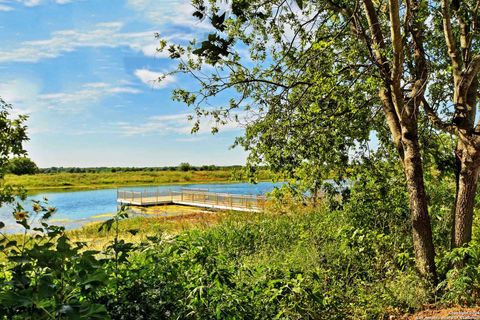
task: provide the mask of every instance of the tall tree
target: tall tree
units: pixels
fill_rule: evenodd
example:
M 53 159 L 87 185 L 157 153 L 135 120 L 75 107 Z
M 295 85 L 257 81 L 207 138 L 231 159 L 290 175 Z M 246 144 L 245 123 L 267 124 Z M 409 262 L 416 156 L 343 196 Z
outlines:
M 457 165 L 456 180 L 457 190 L 453 221 L 452 242 L 453 246 L 459 247 L 470 241 L 472 236 L 472 231 L 474 200 L 477 188 L 480 165 L 480 122 L 475 124 L 477 110 L 478 86 L 478 73 L 480 69 L 479 39 L 480 29 L 478 22 L 478 13 L 480 1 L 450 1 L 442 0 L 443 31 L 450 61 L 450 66 L 453 76 L 453 95 L 454 113 L 450 123 L 441 123 L 440 127 L 455 134 L 459 138 L 456 149 Z
M 238 108 L 249 115 L 246 135 L 236 141 L 250 151 L 250 162 L 266 162 L 276 169 L 294 173 L 296 167 L 344 164 L 353 151 L 368 147 L 369 133 L 376 131 L 382 143 L 389 140 L 396 151 L 405 176 L 410 205 L 413 241 L 417 267 L 424 276 L 436 279 L 435 255 L 423 174 L 422 144 L 419 135 L 419 122 L 426 120 L 438 130 L 457 136 L 457 187 L 452 242 L 457 247 L 471 240 L 473 207 L 480 165 L 479 124 L 475 124 L 480 59 L 478 47 L 479 28 L 477 21 L 480 1 L 376 0 L 336 0 L 314 1 L 286 0 L 234 0 L 227 3 L 214 0 L 194 0 L 195 16 L 211 22 L 212 30 L 200 44 L 195 41 L 185 46 L 161 43 L 161 48 L 169 50 L 171 57 L 181 60 L 177 72 L 192 74 L 200 85 L 197 91 L 175 90 L 174 97 L 196 107 L 197 115 L 214 117 L 220 125 L 232 113 L 239 117 Z M 223 108 L 210 109 L 203 106 L 208 97 L 230 95 L 230 103 Z M 213 73 L 204 65 L 215 66 Z
M 0 98 L 0 206 L 4 203 L 13 201 L 13 191 L 9 186 L 5 186 L 3 182 L 4 175 L 7 171 L 11 156 L 17 155 L 25 155 L 25 151 L 23 148 L 23 143 L 28 139 L 26 133 L 26 127 L 24 124 L 27 116 L 19 116 L 15 118 L 10 115 L 11 109 L 11 105 L 7 104 L 4 100 Z

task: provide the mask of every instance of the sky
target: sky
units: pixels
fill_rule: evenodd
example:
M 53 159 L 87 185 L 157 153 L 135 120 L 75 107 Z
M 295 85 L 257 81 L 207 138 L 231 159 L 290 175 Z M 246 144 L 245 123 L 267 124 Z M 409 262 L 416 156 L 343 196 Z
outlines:
M 207 23 L 199 22 L 192 17 L 193 9 L 187 0 L 0 0 L 0 96 L 14 107 L 13 114 L 28 114 L 29 140 L 25 145 L 29 155 L 39 167 L 148 166 L 170 166 L 185 162 L 195 165 L 211 164 L 222 165 L 244 164 L 246 155 L 240 148 L 230 149 L 235 137 L 243 133 L 237 125 L 226 125 L 216 136 L 210 133 L 208 123 L 204 123 L 199 134 L 190 134 L 192 125 L 187 119 L 192 110 L 182 104 L 171 100 L 173 88 L 195 88 L 195 80 L 183 75 L 170 76 L 159 83 L 154 81 L 162 74 L 175 69 L 176 62 L 169 59 L 165 54 L 156 52 L 158 41 L 154 36 L 156 32 L 170 42 L 180 43 L 204 36 L 209 32 Z

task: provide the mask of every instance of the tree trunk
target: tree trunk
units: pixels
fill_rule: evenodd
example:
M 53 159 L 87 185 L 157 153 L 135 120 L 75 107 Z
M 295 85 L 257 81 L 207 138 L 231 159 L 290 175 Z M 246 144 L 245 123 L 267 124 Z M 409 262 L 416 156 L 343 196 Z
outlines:
M 460 177 L 461 165 L 461 161 L 458 155 L 459 155 L 459 144 L 457 144 L 457 146 L 455 150 L 455 166 L 454 170 L 455 176 L 455 193 L 456 191 L 455 197 L 454 204 L 451 211 L 451 215 L 450 219 L 451 223 L 451 233 L 450 235 L 451 239 L 450 244 L 450 248 L 454 248 L 455 246 L 455 223 L 456 211 L 459 193 L 459 185 Z
M 417 133 L 415 129 L 407 131 L 404 129 L 402 142 L 404 147 L 405 154 L 404 161 L 404 168 L 407 184 L 411 214 L 411 218 L 413 238 L 413 243 L 415 254 L 417 267 L 420 273 L 435 283 L 437 280 L 435 262 L 435 253 L 432 235 L 432 232 L 428 209 L 423 177 L 423 167 Z
M 473 139 L 472 134 L 474 130 L 477 99 L 477 93 L 479 85 L 478 76 L 475 75 L 465 93 L 459 88 L 455 91 L 456 115 L 454 120 L 457 124 L 460 130 L 460 134 L 456 150 L 456 156 L 458 164 L 456 170 L 456 192 L 455 211 L 454 218 L 452 222 L 452 247 L 461 247 L 471 241 L 474 209 L 480 165 L 480 151 L 477 142 Z
M 471 155 L 467 148 L 463 147 L 459 147 L 458 156 L 460 159 L 460 165 L 457 184 L 455 210 L 455 214 L 453 222 L 452 243 L 454 247 L 460 247 L 471 241 L 474 208 L 476 191 L 477 191 L 478 177 L 480 169 L 479 157 L 478 154 Z

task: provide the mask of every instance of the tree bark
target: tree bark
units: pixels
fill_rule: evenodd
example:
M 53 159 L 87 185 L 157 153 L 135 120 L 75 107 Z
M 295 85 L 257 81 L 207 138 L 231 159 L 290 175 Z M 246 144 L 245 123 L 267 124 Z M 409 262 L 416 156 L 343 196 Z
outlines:
M 472 234 L 472 229 L 475 199 L 478 183 L 478 178 L 480 170 L 479 152 L 475 150 L 473 152 L 470 150 L 460 142 L 457 153 L 460 161 L 460 165 L 458 175 L 456 195 L 455 212 L 452 229 L 452 243 L 453 247 L 461 247 L 471 241 Z
M 458 155 L 460 154 L 459 147 L 460 147 L 457 143 L 457 146 L 455 150 L 455 166 L 454 170 L 455 176 L 455 197 L 454 204 L 451 211 L 451 232 L 450 239 L 451 237 L 450 244 L 451 248 L 455 248 L 455 223 L 456 211 L 459 193 L 459 184 L 460 178 L 461 164 L 461 160 L 460 160 Z
M 423 53 L 421 31 L 415 34 L 416 40 L 415 48 L 416 48 L 417 77 L 412 95 L 406 104 L 402 89 L 402 82 L 404 51 L 399 13 L 400 9 L 398 0 L 389 0 L 389 11 L 391 23 L 391 37 L 393 53 L 393 61 L 388 61 L 385 55 L 386 46 L 376 11 L 372 0 L 363 0 L 364 8 L 372 38 L 372 58 L 377 62 L 384 86 L 379 93 L 384 109 L 387 122 L 405 172 L 411 217 L 413 240 L 417 268 L 421 275 L 435 283 L 437 280 L 435 263 L 434 259 L 435 253 L 425 190 L 423 172 L 423 166 L 418 138 L 418 105 L 424 89 L 427 71 Z
M 413 241 L 417 267 L 421 274 L 436 283 L 437 279 L 435 261 L 435 251 L 433 243 L 431 224 L 428 212 L 428 208 L 423 176 L 423 166 L 418 139 L 418 135 L 414 127 L 409 130 L 403 129 L 403 142 L 405 154 L 404 161 L 404 170 L 405 172 L 410 205 Z
M 456 115 L 454 120 L 457 124 L 460 132 L 456 150 L 457 165 L 456 180 L 456 198 L 454 210 L 454 218 L 452 222 L 452 247 L 461 247 L 471 241 L 475 199 L 478 182 L 478 177 L 480 169 L 480 149 L 475 140 L 474 133 L 474 124 L 476 111 L 478 84 L 478 76 L 474 75 L 468 87 L 459 86 L 455 93 L 456 111 Z

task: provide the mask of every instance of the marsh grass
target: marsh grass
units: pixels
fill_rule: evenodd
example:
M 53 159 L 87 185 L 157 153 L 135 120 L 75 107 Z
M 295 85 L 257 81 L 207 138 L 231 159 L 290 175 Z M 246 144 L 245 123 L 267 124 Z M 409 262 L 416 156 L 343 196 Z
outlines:
M 144 241 L 150 236 L 166 235 L 173 236 L 180 233 L 194 229 L 200 229 L 204 230 L 226 219 L 231 215 L 236 213 L 224 212 L 209 212 L 191 208 L 178 206 L 163 206 L 161 207 L 150 207 L 141 217 L 130 213 L 130 218 L 119 221 L 118 229 L 119 237 L 127 242 L 138 243 Z M 93 222 L 79 228 L 67 231 L 68 236 L 74 241 L 86 242 L 88 250 L 101 250 L 113 237 L 115 232 L 112 230 L 106 230 L 98 231 L 102 222 Z M 161 215 L 167 213 L 172 215 Z
M 236 177 L 233 170 L 219 170 L 215 171 L 191 171 L 187 172 L 175 171 L 150 171 L 128 172 L 109 172 L 87 173 L 55 173 L 28 175 L 16 175 L 8 174 L 5 178 L 5 183 L 16 187 L 21 186 L 30 191 L 40 190 L 71 189 L 83 189 L 112 188 L 124 186 L 141 186 L 171 184 L 205 183 L 224 182 L 231 182 L 240 181 Z M 258 175 L 258 180 L 268 180 L 273 177 L 266 171 L 261 171 Z

